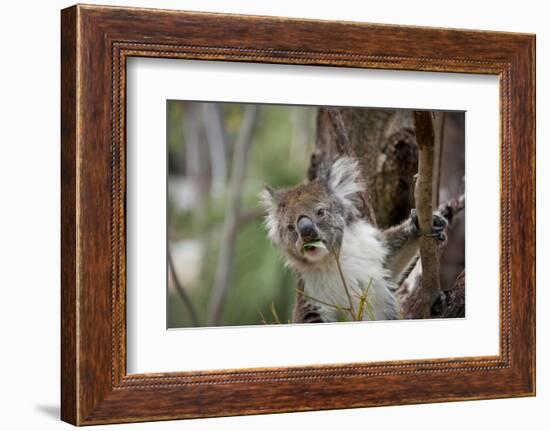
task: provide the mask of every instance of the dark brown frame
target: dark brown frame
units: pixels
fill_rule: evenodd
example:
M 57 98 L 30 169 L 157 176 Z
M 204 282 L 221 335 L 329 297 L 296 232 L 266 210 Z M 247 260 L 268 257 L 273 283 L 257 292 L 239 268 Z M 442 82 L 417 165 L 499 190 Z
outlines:
M 61 419 L 76 425 L 359 407 L 535 395 L 535 35 L 230 15 L 79 5 L 62 10 L 61 42 L 62 172 L 62 338 Z M 501 166 L 500 355 L 493 357 L 471 357 L 430 360 L 258 369 L 127 375 L 125 363 L 125 66 L 128 56 L 136 56 L 408 70 L 491 74 L 500 76 Z

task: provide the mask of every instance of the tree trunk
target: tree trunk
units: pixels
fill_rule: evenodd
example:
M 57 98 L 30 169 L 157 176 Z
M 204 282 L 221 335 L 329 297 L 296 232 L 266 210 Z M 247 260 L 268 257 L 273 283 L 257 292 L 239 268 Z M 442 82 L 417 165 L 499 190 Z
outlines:
M 328 168 L 332 161 L 341 155 L 353 155 L 359 160 L 366 185 L 364 216 L 379 227 L 384 228 L 397 224 L 408 217 L 414 204 L 414 177 L 417 172 L 417 152 L 412 115 L 411 111 L 345 108 L 321 108 L 318 112 L 316 150 L 312 156 L 312 161 L 308 175 L 311 180 Z
M 201 103 L 203 117 L 204 129 L 209 150 L 212 192 L 215 198 L 220 198 L 226 185 L 227 177 L 227 169 L 226 165 L 228 144 L 223 122 L 223 116 L 220 105 L 216 103 Z

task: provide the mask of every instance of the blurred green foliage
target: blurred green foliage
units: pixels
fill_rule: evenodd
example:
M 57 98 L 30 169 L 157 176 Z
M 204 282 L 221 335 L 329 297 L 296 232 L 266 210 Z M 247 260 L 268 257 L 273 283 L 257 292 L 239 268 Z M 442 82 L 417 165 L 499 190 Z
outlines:
M 276 321 L 269 307 L 274 306 L 282 323 L 290 321 L 296 286 L 294 276 L 284 266 L 276 251 L 268 240 L 260 216 L 242 226 L 237 236 L 231 285 L 225 304 L 223 325 L 251 325 L 262 324 L 262 314 L 269 323 Z M 253 141 L 249 156 L 241 203 L 241 214 L 260 207 L 258 196 L 264 184 L 278 187 L 294 185 L 305 178 L 311 152 L 313 148 L 313 134 L 316 108 L 272 105 L 259 105 Z M 197 310 L 201 326 L 207 325 L 207 306 L 215 276 L 221 230 L 225 214 L 227 197 L 225 191 L 221 197 L 208 196 L 202 209 L 178 209 L 168 194 L 168 217 L 169 247 L 176 241 L 195 239 L 203 244 L 202 270 L 195 284 L 184 286 Z M 169 101 L 167 105 L 167 137 L 169 178 L 186 177 L 185 164 L 186 127 L 191 127 L 189 111 L 190 105 L 200 102 Z M 222 103 L 218 105 L 223 115 L 223 125 L 230 150 L 238 134 L 244 111 L 243 104 Z M 170 288 L 168 298 L 168 328 L 186 327 L 191 325 L 188 312 L 179 296 Z M 229 153 L 227 158 L 229 167 L 232 159 Z

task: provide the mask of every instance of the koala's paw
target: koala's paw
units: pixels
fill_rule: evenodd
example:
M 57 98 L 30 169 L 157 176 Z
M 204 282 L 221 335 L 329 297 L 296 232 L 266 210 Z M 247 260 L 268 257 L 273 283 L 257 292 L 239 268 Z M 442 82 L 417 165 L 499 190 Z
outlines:
M 442 216 L 438 214 L 433 214 L 432 223 L 432 230 L 427 236 L 435 239 L 440 242 L 443 242 L 447 240 L 446 230 L 448 226 L 448 221 Z M 411 209 L 411 221 L 415 229 L 419 232 L 418 218 L 417 214 L 416 209 Z
M 322 315 L 322 309 L 317 305 L 310 302 L 300 295 L 294 309 L 293 316 L 293 323 L 325 323 Z

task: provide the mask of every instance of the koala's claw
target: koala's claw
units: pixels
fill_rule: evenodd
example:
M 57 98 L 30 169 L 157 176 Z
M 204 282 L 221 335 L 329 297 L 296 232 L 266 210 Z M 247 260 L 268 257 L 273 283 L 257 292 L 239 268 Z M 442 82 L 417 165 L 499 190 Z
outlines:
M 438 214 L 433 214 L 432 225 L 432 229 L 430 233 L 425 236 L 433 238 L 438 241 L 442 242 L 446 240 L 446 230 L 448 226 L 448 221 L 442 216 Z M 419 229 L 418 220 L 416 209 L 411 209 L 411 218 L 412 222 L 416 229 Z

